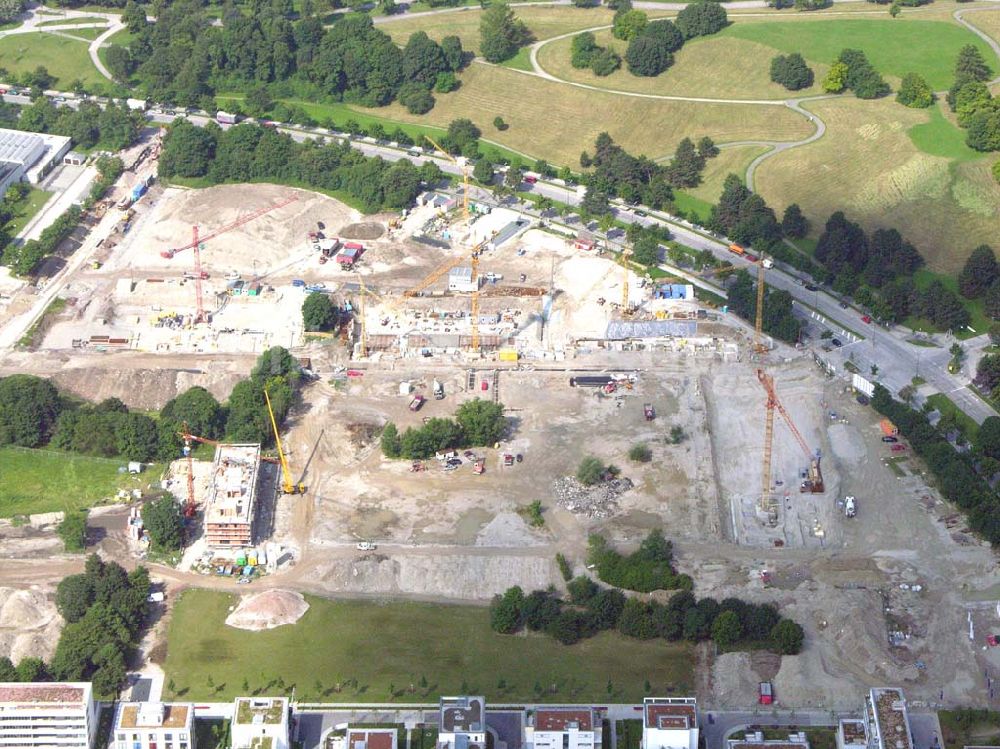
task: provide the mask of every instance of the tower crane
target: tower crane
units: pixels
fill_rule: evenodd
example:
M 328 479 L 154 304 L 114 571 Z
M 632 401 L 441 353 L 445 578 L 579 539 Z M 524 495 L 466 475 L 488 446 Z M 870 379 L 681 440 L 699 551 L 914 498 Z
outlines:
M 360 327 L 359 356 L 363 358 L 367 357 L 367 342 L 366 319 L 366 301 L 367 289 L 361 276 L 357 275 L 360 287 L 360 303 L 359 307 Z
M 287 459 L 285 455 L 267 389 L 265 387 L 264 392 L 267 407 L 275 438 L 282 472 L 282 492 L 285 494 L 303 494 L 307 491 L 303 483 L 296 484 L 292 478 Z
M 765 265 L 763 254 L 758 261 L 757 284 L 756 312 L 755 317 L 754 348 L 755 352 L 759 354 L 766 352 L 767 348 L 762 342 L 763 311 L 765 295 Z
M 631 312 L 629 302 L 629 268 L 632 251 L 631 247 L 625 246 L 622 251 L 623 278 L 622 289 L 622 300 L 621 304 L 622 310 L 622 314 L 628 316 Z
M 183 509 L 183 513 L 186 518 L 192 518 L 196 512 L 196 505 L 194 493 L 193 463 L 192 448 L 192 441 L 207 442 L 212 442 L 190 434 L 186 420 L 183 424 L 183 431 L 179 433 L 184 441 L 183 453 L 187 461 L 188 473 L 187 486 L 188 494 L 186 503 Z
M 298 200 L 298 196 L 291 196 L 272 205 L 264 207 L 243 216 L 215 231 L 199 238 L 196 237 L 191 243 L 175 248 L 161 251 L 160 256 L 169 259 L 174 257 L 176 253 L 189 249 L 197 248 L 199 242 L 204 243 L 270 212 L 290 204 Z
M 425 134 L 424 137 L 439 151 L 443 152 L 447 158 L 455 164 L 459 168 L 463 181 L 463 218 L 468 223 L 469 215 L 469 169 L 467 164 L 461 163 L 429 136 Z
M 196 324 L 200 323 L 207 322 L 207 316 L 204 309 L 203 294 L 203 287 L 202 283 L 204 278 L 201 262 L 201 252 L 202 244 L 199 240 L 199 236 L 198 224 L 192 226 L 193 242 L 193 249 L 195 272 L 196 312 L 194 321 Z
M 775 409 L 779 412 L 798 443 L 809 462 L 807 477 L 800 483 L 800 491 L 804 493 L 821 493 L 825 490 L 821 472 L 819 455 L 812 452 L 777 396 L 773 378 L 761 369 L 757 369 L 757 377 L 767 395 L 767 405 L 765 425 L 765 435 L 763 452 L 761 494 L 760 507 L 770 514 L 774 513 L 773 499 L 771 495 L 771 465 L 774 417 Z

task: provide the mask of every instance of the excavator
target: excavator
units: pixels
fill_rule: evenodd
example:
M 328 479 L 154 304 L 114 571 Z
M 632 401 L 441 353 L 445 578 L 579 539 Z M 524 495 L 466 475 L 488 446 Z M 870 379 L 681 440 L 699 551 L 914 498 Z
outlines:
M 264 392 L 268 411 L 274 434 L 279 457 L 280 464 L 282 471 L 282 493 L 288 495 L 298 495 L 306 493 L 306 488 L 304 484 L 294 482 L 291 473 L 282 445 L 282 443 L 267 390 L 265 387 Z

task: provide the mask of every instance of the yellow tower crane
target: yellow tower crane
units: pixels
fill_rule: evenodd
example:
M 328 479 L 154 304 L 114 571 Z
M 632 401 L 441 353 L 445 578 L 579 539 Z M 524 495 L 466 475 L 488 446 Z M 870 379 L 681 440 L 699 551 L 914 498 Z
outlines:
M 287 460 L 283 448 L 267 389 L 265 387 L 264 392 L 268 411 L 276 442 L 282 473 L 282 493 L 291 495 L 298 494 L 303 494 L 307 491 L 303 483 L 297 484 L 293 481 Z
M 469 168 L 466 164 L 461 163 L 429 136 L 425 134 L 425 138 L 439 151 L 443 152 L 445 156 L 459 168 L 463 181 L 463 217 L 467 223 L 469 219 Z
M 757 290 L 754 341 L 754 351 L 759 354 L 767 351 L 767 347 L 762 343 L 762 335 L 763 313 L 765 293 L 765 270 L 764 257 L 763 255 L 758 259 Z
M 629 300 L 629 272 L 630 258 L 632 254 L 632 249 L 626 245 L 622 251 L 623 278 L 622 289 L 622 299 L 621 306 L 623 315 L 627 315 L 631 314 L 631 310 Z

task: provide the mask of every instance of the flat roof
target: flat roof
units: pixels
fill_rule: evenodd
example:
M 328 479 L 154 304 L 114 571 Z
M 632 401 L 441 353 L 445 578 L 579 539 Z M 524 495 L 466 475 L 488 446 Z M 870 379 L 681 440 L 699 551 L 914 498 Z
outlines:
M 116 728 L 179 728 L 186 727 L 193 716 L 193 706 L 189 704 L 165 703 L 143 703 L 135 702 L 122 705 L 118 713 L 116 721 Z M 154 714 L 158 715 L 157 719 L 150 720 Z
M 866 722 L 858 719 L 841 719 L 839 722 L 839 727 L 845 744 L 852 745 L 867 745 L 868 741 Z
M 876 727 L 879 733 L 881 740 L 882 749 L 912 749 L 912 743 L 906 708 L 905 699 L 901 690 L 897 688 L 873 688 L 870 693 L 876 721 Z
M 440 730 L 449 733 L 464 733 L 473 732 L 477 733 L 485 731 L 485 697 L 442 697 L 440 701 Z
M 569 727 L 584 731 L 593 731 L 593 713 L 590 709 L 557 708 L 536 709 L 535 716 L 535 729 L 543 731 L 566 731 Z
M 644 703 L 644 720 L 646 728 L 661 729 L 680 729 L 696 727 L 697 723 L 696 702 L 691 698 L 674 699 L 670 698 L 647 698 Z
M 29 166 L 33 163 L 38 149 L 45 147 L 45 139 L 34 133 L 0 128 L 0 161 L 10 161 Z
M 452 268 L 449 272 L 449 278 L 454 279 L 467 279 L 471 281 L 472 277 L 472 270 L 471 266 L 459 266 Z
M 284 697 L 245 697 L 235 699 L 236 707 L 233 718 L 233 723 L 238 725 L 269 724 L 275 725 L 280 724 L 284 721 L 286 712 L 287 702 Z
M 347 749 L 393 749 L 395 734 L 395 729 L 357 730 L 351 728 L 349 736 Z
M 259 443 L 219 444 L 215 450 L 209 495 L 205 515 L 205 523 L 240 523 L 251 524 L 253 517 L 261 448 Z
M 749 741 L 739 740 L 731 740 L 730 745 L 739 747 L 742 749 L 803 749 L 803 747 L 808 747 L 808 743 L 788 740 L 761 741 L 753 740 Z
M 77 706 L 82 706 L 88 701 L 91 687 L 89 683 L 34 683 L 0 682 L 0 703 L 5 704 L 19 703 L 24 704 L 44 703 L 49 704 L 73 704 Z

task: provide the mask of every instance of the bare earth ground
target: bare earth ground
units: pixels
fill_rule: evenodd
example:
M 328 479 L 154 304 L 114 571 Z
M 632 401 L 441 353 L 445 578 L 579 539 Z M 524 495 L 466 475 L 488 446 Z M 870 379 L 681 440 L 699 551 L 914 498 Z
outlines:
M 547 341 L 561 355 L 499 371 L 499 400 L 506 406 L 512 431 L 500 448 L 477 449 L 486 459 L 486 475 L 475 477 L 468 462 L 447 474 L 431 459 L 426 472 L 410 473 L 408 461 L 386 461 L 378 451 L 377 431 L 390 420 L 404 429 L 432 416 L 449 416 L 465 399 L 494 396 L 493 362 L 467 362 L 458 357 L 378 359 L 357 364 L 363 376 L 343 377 L 348 351 L 335 339 L 294 349 L 311 359 L 320 379 L 307 385 L 287 424 L 285 438 L 293 471 L 309 488 L 308 495 L 277 499 L 273 539 L 291 553 L 294 563 L 254 584 L 253 591 L 282 590 L 383 599 L 390 596 L 481 603 L 515 582 L 528 590 L 563 584 L 553 557 L 563 552 L 578 573 L 585 573 L 586 535 L 599 531 L 629 549 L 654 527 L 676 542 L 679 568 L 694 575 L 697 594 L 775 602 L 807 629 L 807 648 L 799 657 L 725 654 L 706 667 L 699 696 L 712 706 L 744 706 L 756 680 L 772 676 L 785 705 L 854 706 L 861 687 L 899 683 L 914 700 L 983 703 L 982 668 L 1000 666 L 1000 656 L 979 649 L 984 634 L 996 625 L 995 559 L 963 529 L 961 518 L 926 487 L 915 459 L 900 462 L 900 479 L 889 468 L 875 417 L 801 354 L 782 348 L 766 366 L 809 449 L 821 449 L 827 492 L 803 496 L 795 489 L 806 457 L 779 417 L 774 428 L 773 479 L 783 481 L 781 527 L 762 527 L 754 507 L 760 484 L 765 398 L 752 364 L 666 351 L 612 351 L 573 342 L 583 332 L 600 333 L 612 313 L 596 297 L 620 298 L 621 268 L 602 258 L 570 251 L 564 241 L 535 232 L 484 257 L 481 272 L 526 273 L 528 282 L 557 290 Z M 209 352 L 78 351 L 45 345 L 37 352 L 11 354 L 0 372 L 24 371 L 53 376 L 71 391 L 94 399 L 116 394 L 132 407 L 155 408 L 191 385 L 203 385 L 221 398 L 251 367 L 257 351 Z M 285 188 L 257 186 L 178 195 L 179 203 L 160 197 L 99 271 L 85 270 L 72 280 L 74 287 L 108 288 L 132 273 L 178 278 L 190 257 L 161 262 L 154 248 L 183 242 L 187 235 L 182 206 L 209 231 L 243 211 L 275 201 Z M 300 235 L 321 219 L 334 231 L 359 221 L 351 211 L 325 198 L 310 198 L 280 209 L 205 249 L 214 275 L 233 269 L 250 274 L 255 260 L 270 269 L 276 288 L 296 277 L 336 285 L 356 277 L 318 264 Z M 58 579 L 82 567 L 82 558 L 63 558 L 52 531 L 6 528 L 1 549 L 13 551 L 0 570 L 0 585 L 30 594 L 31 622 L 46 621 L 46 601 Z M 402 301 L 399 293 L 439 264 L 446 253 L 386 232 L 372 244 L 359 274 L 386 296 L 385 310 Z M 595 515 L 571 512 L 557 502 L 555 487 L 588 454 L 616 464 L 635 485 Z M 123 510 L 94 517 L 98 550 L 131 566 L 137 562 L 125 540 Z M 637 371 L 635 388 L 609 397 L 567 384 L 571 374 L 584 370 Z M 231 581 L 152 565 L 155 575 L 172 589 L 189 585 L 239 591 Z M 398 384 L 405 380 L 427 395 L 434 377 L 444 383 L 446 397 L 412 414 Z M 39 636 L 14 609 L 6 637 L 0 608 L 0 653 L 21 648 L 10 637 Z M 484 310 L 509 309 L 535 315 L 540 301 L 483 297 Z M 723 317 L 709 333 L 745 346 L 745 330 Z M 468 308 L 462 297 L 424 297 L 412 309 Z M 536 498 L 543 504 L 544 527 L 531 528 L 520 511 Z M 654 451 L 651 463 L 635 464 L 625 458 L 630 445 L 643 441 Z M 838 503 L 848 493 L 858 497 L 858 518 L 846 520 Z M 678 446 L 665 440 L 676 423 L 687 436 Z M 523 462 L 503 468 L 501 453 L 523 454 Z M 282 308 L 276 298 L 262 298 L 260 314 Z M 977 640 L 969 642 L 966 616 L 972 611 Z M 644 402 L 655 405 L 656 421 L 643 420 Z M 361 538 L 377 543 L 374 553 L 356 550 Z M 764 587 L 760 572 L 770 570 L 774 584 Z

